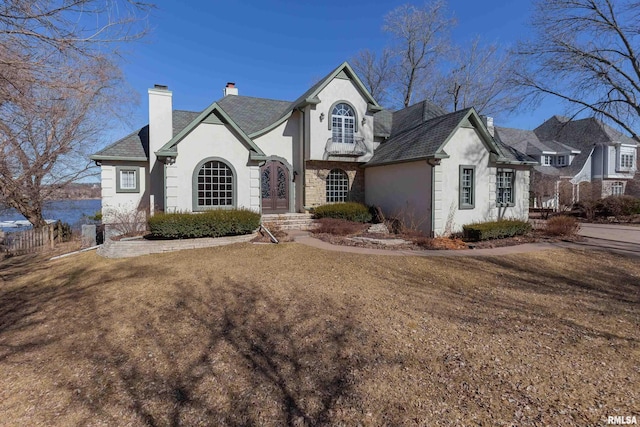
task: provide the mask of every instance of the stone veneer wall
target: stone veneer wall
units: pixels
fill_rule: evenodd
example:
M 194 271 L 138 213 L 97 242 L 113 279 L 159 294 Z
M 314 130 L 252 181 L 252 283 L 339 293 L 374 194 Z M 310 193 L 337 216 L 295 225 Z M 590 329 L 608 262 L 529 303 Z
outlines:
M 306 161 L 305 188 L 305 207 L 308 208 L 326 204 L 326 179 L 329 172 L 333 169 L 341 169 L 348 174 L 350 190 L 348 196 L 348 201 L 364 202 L 365 198 L 364 189 L 364 169 L 361 168 L 359 163 L 351 162 L 321 161 Z

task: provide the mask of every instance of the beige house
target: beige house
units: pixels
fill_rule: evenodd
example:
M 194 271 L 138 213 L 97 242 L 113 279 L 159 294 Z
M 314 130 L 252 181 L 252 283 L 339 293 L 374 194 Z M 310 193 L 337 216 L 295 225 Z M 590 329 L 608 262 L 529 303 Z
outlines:
M 489 129 L 472 108 L 449 114 L 426 101 L 396 112 L 384 110 L 372 97 L 349 65 L 344 62 L 293 102 L 240 96 L 234 83 L 228 83 L 223 97 L 201 112 L 176 111 L 172 107 L 172 94 L 167 87 L 157 86 L 149 90 L 149 124 L 91 156 L 101 167 L 103 216 L 105 224 L 114 223 L 124 213 L 134 211 L 152 215 L 156 212 L 197 211 L 235 207 L 244 207 L 264 214 L 304 212 L 322 204 L 353 200 L 380 206 L 386 215 L 412 221 L 425 232 L 436 235 L 457 231 L 465 224 L 501 217 L 527 219 L 529 168 L 535 161 L 496 142 Z

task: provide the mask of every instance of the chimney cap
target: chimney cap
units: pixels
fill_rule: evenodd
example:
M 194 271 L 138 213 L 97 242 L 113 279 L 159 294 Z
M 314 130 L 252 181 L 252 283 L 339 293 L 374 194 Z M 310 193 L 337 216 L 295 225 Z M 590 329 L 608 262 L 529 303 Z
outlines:
M 155 84 L 154 85 L 154 89 L 164 90 L 168 90 L 168 86 L 167 85 Z
M 226 87 L 229 88 L 234 88 L 235 86 L 235 82 L 227 82 Z

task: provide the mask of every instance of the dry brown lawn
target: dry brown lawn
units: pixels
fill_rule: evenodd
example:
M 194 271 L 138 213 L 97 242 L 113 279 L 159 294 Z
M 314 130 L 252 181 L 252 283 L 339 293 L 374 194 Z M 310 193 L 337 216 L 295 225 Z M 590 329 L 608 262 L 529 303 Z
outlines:
M 0 424 L 16 426 L 53 425 L 163 426 L 222 425 L 359 425 L 477 425 L 490 426 L 605 425 L 608 415 L 640 415 L 640 264 L 636 258 L 575 250 L 555 250 L 498 258 L 458 258 L 376 257 L 323 251 L 292 243 L 280 245 L 238 245 L 110 261 L 90 252 L 52 262 L 23 256 L 1 262 L 0 274 Z

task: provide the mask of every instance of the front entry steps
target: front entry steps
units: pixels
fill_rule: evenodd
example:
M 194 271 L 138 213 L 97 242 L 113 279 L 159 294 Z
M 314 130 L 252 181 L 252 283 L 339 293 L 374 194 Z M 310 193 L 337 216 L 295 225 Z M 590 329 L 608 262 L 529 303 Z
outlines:
M 315 226 L 311 214 L 295 213 L 286 213 L 284 214 L 262 214 L 262 223 L 269 228 L 269 225 L 277 227 L 282 230 L 310 230 Z

